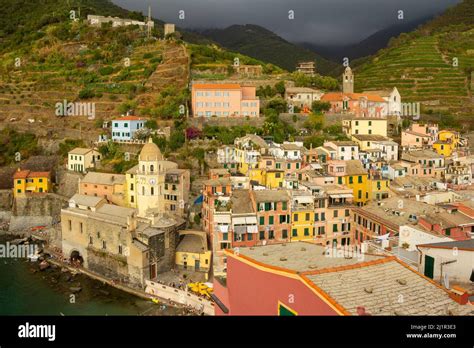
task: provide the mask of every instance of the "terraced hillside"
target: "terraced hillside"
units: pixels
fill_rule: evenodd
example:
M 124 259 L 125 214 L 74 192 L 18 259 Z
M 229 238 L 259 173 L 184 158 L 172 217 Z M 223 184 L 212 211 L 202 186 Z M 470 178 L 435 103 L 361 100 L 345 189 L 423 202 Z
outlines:
M 361 68 L 356 70 L 356 90 L 363 90 L 388 88 L 396 86 L 399 90 L 405 102 L 421 102 L 427 109 L 440 110 L 448 110 L 455 113 L 466 113 L 472 111 L 473 105 L 471 100 L 468 79 L 465 69 L 472 65 L 472 58 L 467 55 L 458 55 L 458 66 L 453 66 L 453 55 L 448 55 L 441 50 L 440 43 L 444 42 L 444 35 L 439 35 L 432 37 L 421 37 L 399 47 L 387 50 L 375 57 L 370 64 L 365 65 Z
M 379 51 L 375 56 L 366 60 L 355 69 L 356 76 L 355 81 L 357 91 L 397 87 L 401 94 L 404 102 L 422 102 L 424 112 L 441 112 L 462 115 L 472 115 L 474 111 L 474 105 L 471 74 L 474 69 L 474 19 L 470 14 L 474 14 L 474 0 L 464 1 L 410 34 L 403 34 L 393 40 L 387 48 Z
M 114 118 L 133 107 L 139 113 L 154 105 L 156 97 L 164 87 L 174 86 L 178 89 L 186 88 L 188 79 L 188 60 L 185 48 L 180 44 L 168 41 L 147 40 L 141 30 L 136 28 L 92 28 L 83 23 L 62 23 L 48 26 L 43 37 L 32 44 L 28 50 L 15 51 L 4 54 L 0 60 L 0 123 L 14 125 L 20 128 L 33 127 L 51 131 L 59 136 L 72 136 L 76 137 L 81 134 L 100 133 L 102 121 Z M 94 103 L 96 115 L 95 120 L 88 120 L 86 116 L 60 117 L 56 116 L 56 105 L 65 101 L 70 102 Z

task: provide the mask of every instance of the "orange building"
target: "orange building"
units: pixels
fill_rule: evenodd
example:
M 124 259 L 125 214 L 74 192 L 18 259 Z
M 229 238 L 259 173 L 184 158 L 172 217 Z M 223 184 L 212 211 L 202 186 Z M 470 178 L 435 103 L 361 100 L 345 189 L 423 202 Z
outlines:
M 388 106 L 388 102 L 378 95 L 371 94 L 351 93 L 345 93 L 335 92 L 325 94 L 321 97 L 321 101 L 330 103 L 331 107 L 330 111 L 334 113 L 351 113 L 356 115 L 356 117 L 369 117 L 382 118 Z
M 259 117 L 260 101 L 256 95 L 256 88 L 252 86 L 242 86 L 239 84 L 223 84 L 216 83 L 212 84 L 193 84 L 192 89 L 192 109 L 193 117 Z

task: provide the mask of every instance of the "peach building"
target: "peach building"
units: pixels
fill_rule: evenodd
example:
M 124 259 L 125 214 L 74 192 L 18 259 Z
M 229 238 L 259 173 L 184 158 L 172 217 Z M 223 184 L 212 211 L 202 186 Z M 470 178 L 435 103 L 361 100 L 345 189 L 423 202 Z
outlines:
M 256 94 L 256 88 L 251 86 L 242 86 L 238 84 L 227 84 L 211 83 L 209 84 L 193 84 L 192 89 L 192 111 L 194 117 L 210 117 L 214 116 L 219 117 L 259 117 L 260 102 Z
M 422 148 L 430 146 L 437 140 L 438 136 L 438 126 L 435 124 L 427 124 L 427 125 L 415 123 L 410 126 L 410 128 L 402 131 L 401 138 L 401 143 L 402 147 L 409 148 Z

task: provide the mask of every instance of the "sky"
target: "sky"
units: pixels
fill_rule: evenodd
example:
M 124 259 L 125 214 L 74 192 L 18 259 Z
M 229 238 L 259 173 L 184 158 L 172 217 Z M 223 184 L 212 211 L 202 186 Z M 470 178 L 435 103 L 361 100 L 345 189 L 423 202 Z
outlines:
M 111 0 L 116 4 L 127 9 L 147 13 L 148 6 L 151 5 L 153 17 L 167 22 L 174 23 L 179 27 L 193 29 L 224 28 L 234 24 L 255 24 L 265 27 L 291 42 L 306 42 L 324 45 L 341 45 L 357 43 L 380 30 L 404 21 L 408 22 L 440 13 L 449 7 L 461 2 L 461 0 Z M 185 19 L 179 19 L 179 11 L 184 11 Z M 289 19 L 290 11 L 294 11 L 294 19 Z M 399 19 L 399 11 L 403 11 L 403 19 Z

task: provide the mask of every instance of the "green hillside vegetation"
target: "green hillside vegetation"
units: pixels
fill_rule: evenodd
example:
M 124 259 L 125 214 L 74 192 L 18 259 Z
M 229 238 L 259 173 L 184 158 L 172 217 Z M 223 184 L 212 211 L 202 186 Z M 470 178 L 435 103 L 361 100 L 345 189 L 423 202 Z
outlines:
M 295 71 L 298 61 L 316 61 L 316 65 L 317 71 L 324 75 L 338 68 L 338 64 L 334 62 L 327 60 L 313 52 L 302 47 L 291 43 L 287 41 L 270 31 L 262 27 L 255 25 L 234 25 L 224 29 L 207 30 L 202 33 L 226 48 L 260 60 L 274 64 L 288 71 Z
M 465 115 L 473 114 L 474 105 L 471 99 L 470 80 L 471 73 L 474 69 L 474 0 L 468 0 L 450 9 L 443 15 L 435 19 L 419 29 L 409 34 L 403 34 L 390 42 L 389 47 L 378 52 L 373 58 L 361 60 L 361 65 L 355 68 L 356 77 L 355 82 L 357 91 L 397 87 L 401 94 L 404 102 L 418 102 L 422 103 L 424 111 L 430 113 L 443 113 Z
M 273 64 L 264 62 L 260 60 L 238 53 L 229 51 L 214 44 L 210 45 L 194 44 L 190 44 L 187 46 L 191 57 L 191 67 L 193 70 L 202 71 L 212 70 L 220 67 L 225 66 L 227 70 L 224 76 L 229 73 L 233 72 L 232 67 L 237 57 L 240 65 L 261 65 L 263 69 L 263 74 L 280 74 L 284 72 L 284 70 Z

